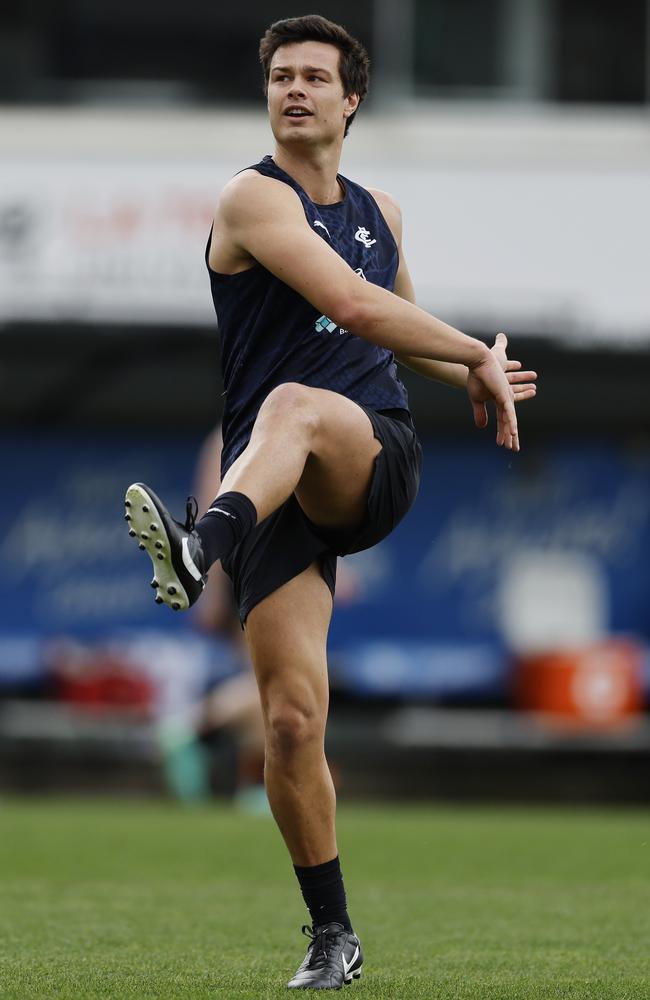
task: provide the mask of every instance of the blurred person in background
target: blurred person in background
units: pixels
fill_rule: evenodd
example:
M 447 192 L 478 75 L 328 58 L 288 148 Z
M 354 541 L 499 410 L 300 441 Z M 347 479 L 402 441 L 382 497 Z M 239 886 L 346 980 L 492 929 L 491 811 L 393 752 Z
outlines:
M 468 390 L 477 426 L 487 425 L 487 401 L 496 403 L 497 444 L 519 451 L 514 402 L 534 396 L 534 375 L 506 357 L 506 338 L 500 333 L 492 349 L 418 309 L 401 247 L 401 210 L 390 194 L 361 187 L 338 174 L 343 141 L 368 88 L 368 59 L 363 47 L 340 26 L 314 15 L 277 22 L 264 34 L 260 50 L 276 152 L 231 179 L 220 197 L 206 254 L 219 326 L 226 393 L 221 489 L 201 520 L 189 501 L 185 525 L 175 521 L 150 487 L 135 483 L 127 490 L 125 514 L 132 534 L 153 560 L 156 600 L 180 611 L 195 603 L 203 591 L 210 568 L 218 559 L 231 579 L 260 689 L 266 736 L 265 782 L 272 811 L 288 848 L 312 922 L 308 951 L 289 988 L 338 988 L 362 974 L 363 954 L 348 914 L 335 833 L 335 792 L 323 749 L 328 700 L 326 644 L 338 556 L 372 547 L 391 532 L 413 504 L 419 485 L 421 452 L 394 356 L 425 376 Z
M 264 728 L 259 694 L 238 615 L 230 580 L 219 564 L 214 564 L 200 601 L 197 605 L 194 613 L 196 625 L 206 634 L 221 636 L 235 646 L 241 666 L 240 673 L 219 683 L 205 696 L 197 710 L 196 734 L 205 740 L 224 731 L 231 733 L 235 740 L 237 752 L 237 785 L 235 797 L 238 804 L 248 812 L 266 812 L 268 805 L 263 781 L 264 759 Z M 196 474 L 196 491 L 200 509 L 206 509 L 218 490 L 223 440 L 221 424 L 206 439 L 200 451 Z

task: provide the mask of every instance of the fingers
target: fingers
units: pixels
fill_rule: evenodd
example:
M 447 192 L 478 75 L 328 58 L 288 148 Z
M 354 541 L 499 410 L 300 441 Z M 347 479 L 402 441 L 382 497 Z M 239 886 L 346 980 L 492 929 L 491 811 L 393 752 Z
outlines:
M 507 341 L 505 334 L 498 333 L 489 357 L 469 371 L 467 389 L 473 410 L 474 420 L 477 427 L 483 428 L 489 423 L 485 403 L 491 399 L 496 402 L 497 430 L 496 439 L 498 445 L 519 452 L 519 440 L 517 422 L 515 411 L 515 402 L 531 398 L 536 394 L 535 384 L 536 372 L 521 372 L 521 363 L 517 361 L 508 362 L 505 352 Z
M 519 449 L 518 428 L 514 405 L 514 400 L 509 400 L 505 407 L 506 438 L 505 441 L 505 447 L 518 453 Z
M 496 408 L 497 427 L 496 440 L 498 446 L 504 446 L 507 450 L 520 451 L 516 414 L 514 408 L 516 398 L 503 403 L 497 403 Z M 480 428 L 485 428 L 489 422 L 486 404 L 472 403 L 475 425 Z M 536 387 L 532 386 L 532 396 L 535 392 Z
M 480 428 L 486 427 L 488 423 L 488 415 L 485 403 L 480 403 L 472 402 L 472 405 L 475 425 Z
M 514 400 L 515 404 L 534 398 L 535 398 L 537 389 L 536 385 L 526 385 L 524 386 L 516 387 L 514 390 Z
M 503 411 L 501 407 L 497 407 L 497 423 L 496 444 L 501 447 L 505 445 L 506 433 L 503 417 Z
M 508 400 L 497 404 L 497 435 L 496 437 L 497 445 L 506 447 L 507 450 L 520 451 L 517 422 L 513 400 Z

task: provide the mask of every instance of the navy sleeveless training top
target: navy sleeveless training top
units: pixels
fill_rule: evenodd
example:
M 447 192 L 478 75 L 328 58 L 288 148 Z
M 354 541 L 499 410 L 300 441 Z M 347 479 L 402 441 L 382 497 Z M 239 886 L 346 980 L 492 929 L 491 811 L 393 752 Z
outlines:
M 212 294 L 218 321 L 225 392 L 223 431 L 222 476 L 247 445 L 260 405 L 275 386 L 289 382 L 333 390 L 365 406 L 378 410 L 408 408 L 407 392 L 397 376 L 393 353 L 343 329 L 258 263 L 250 269 L 231 275 L 216 273 L 208 265 Z M 345 193 L 342 201 L 325 207 L 312 202 L 299 184 L 268 156 L 250 169 L 288 184 L 300 197 L 308 223 L 359 275 L 359 280 L 366 280 L 392 291 L 398 266 L 398 248 L 376 202 L 364 188 L 340 176 Z

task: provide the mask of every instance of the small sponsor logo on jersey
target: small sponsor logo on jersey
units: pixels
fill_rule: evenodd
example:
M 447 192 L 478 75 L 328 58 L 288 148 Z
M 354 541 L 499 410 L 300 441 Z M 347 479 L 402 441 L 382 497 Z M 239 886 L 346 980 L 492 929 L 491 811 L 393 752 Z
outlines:
M 328 317 L 324 315 L 321 315 L 315 324 L 315 330 L 319 333 L 327 332 L 328 333 L 332 333 L 339 329 L 339 335 L 342 335 L 348 332 L 345 328 L 339 328 L 337 324 Z
M 315 227 L 322 228 L 327 234 L 328 238 L 332 239 L 331 238 L 329 231 L 325 225 L 325 224 L 320 221 L 321 220 L 316 219 L 313 223 L 314 228 Z
M 314 325 L 317 332 L 326 332 L 333 333 L 337 328 L 337 324 L 324 315 L 321 315 Z
M 355 239 L 363 244 L 367 249 L 376 243 L 376 239 L 370 238 L 371 234 L 365 227 L 361 226 L 357 230 L 355 234 Z

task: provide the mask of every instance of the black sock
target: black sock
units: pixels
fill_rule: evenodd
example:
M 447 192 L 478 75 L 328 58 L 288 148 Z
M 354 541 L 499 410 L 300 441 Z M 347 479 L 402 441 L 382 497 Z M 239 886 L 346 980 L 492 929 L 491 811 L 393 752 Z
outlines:
M 347 911 L 346 896 L 338 856 L 332 860 L 319 865 L 306 867 L 294 866 L 304 900 L 309 910 L 314 928 L 334 921 L 342 924 L 347 931 L 353 931 Z
M 255 526 L 257 519 L 257 512 L 254 505 L 246 495 L 236 492 L 227 492 L 215 499 L 206 513 L 195 525 L 195 529 L 200 537 L 206 561 L 206 570 L 217 560 L 228 556 L 233 549 Z

